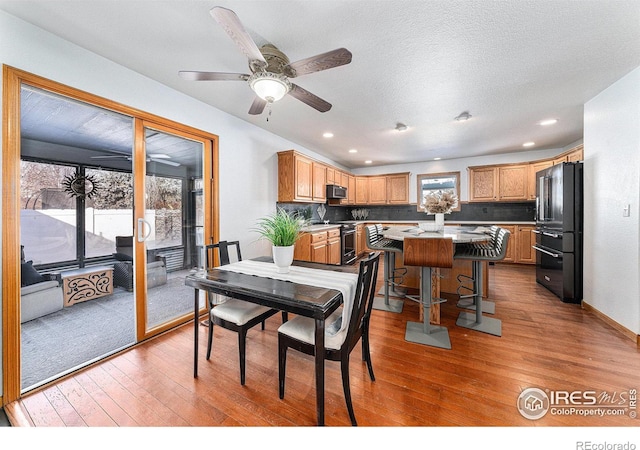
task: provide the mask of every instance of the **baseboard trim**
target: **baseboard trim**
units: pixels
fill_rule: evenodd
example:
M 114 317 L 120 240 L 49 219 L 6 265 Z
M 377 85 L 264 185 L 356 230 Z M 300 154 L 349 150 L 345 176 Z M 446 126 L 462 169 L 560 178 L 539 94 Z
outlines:
M 634 341 L 639 348 L 640 346 L 640 335 L 638 335 L 612 319 L 597 309 L 587 303 L 583 299 L 582 304 L 583 309 L 592 313 L 600 319 L 620 332 L 625 336 Z

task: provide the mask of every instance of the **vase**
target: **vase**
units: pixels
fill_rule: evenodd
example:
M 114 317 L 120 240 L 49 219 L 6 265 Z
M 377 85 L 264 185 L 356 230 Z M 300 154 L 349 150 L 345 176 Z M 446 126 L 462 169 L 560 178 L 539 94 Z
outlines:
M 439 232 L 443 232 L 444 230 L 444 213 L 436 213 L 435 216 L 435 231 Z
M 293 261 L 294 253 L 294 245 L 289 246 L 273 246 L 272 248 L 274 264 L 275 264 L 277 269 L 277 273 L 288 273 L 291 265 Z

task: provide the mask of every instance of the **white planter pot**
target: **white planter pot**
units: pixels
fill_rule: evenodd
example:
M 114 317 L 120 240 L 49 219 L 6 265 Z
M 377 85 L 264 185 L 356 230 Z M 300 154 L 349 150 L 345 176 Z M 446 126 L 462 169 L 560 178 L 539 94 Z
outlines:
M 276 265 L 278 273 L 288 273 L 291 265 L 293 261 L 294 251 L 294 245 L 285 247 L 276 246 L 272 246 L 273 258 L 275 266 Z
M 444 214 L 442 213 L 436 213 L 435 216 L 435 230 L 439 232 L 444 231 Z

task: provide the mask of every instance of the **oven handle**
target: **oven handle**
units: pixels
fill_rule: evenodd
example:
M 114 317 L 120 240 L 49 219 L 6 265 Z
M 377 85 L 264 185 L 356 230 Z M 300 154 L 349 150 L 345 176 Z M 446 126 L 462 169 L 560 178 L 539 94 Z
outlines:
M 554 238 L 560 238 L 561 236 L 561 235 L 556 233 L 552 233 L 536 230 L 538 229 L 536 229 L 532 230 L 533 233 L 540 234 Z
M 559 253 L 554 253 L 540 247 L 534 245 L 532 248 L 537 251 L 544 253 L 555 258 L 557 258 L 561 257 L 561 254 Z

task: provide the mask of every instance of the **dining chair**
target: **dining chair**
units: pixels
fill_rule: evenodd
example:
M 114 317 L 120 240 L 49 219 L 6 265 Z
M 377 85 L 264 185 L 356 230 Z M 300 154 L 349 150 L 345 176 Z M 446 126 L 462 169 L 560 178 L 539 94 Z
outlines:
M 360 262 L 357 285 L 348 325 L 342 327 L 343 308 L 338 308 L 326 321 L 327 325 L 326 330 L 334 330 L 335 334 L 326 333 L 325 344 L 324 360 L 340 361 L 343 387 L 346 404 L 351 422 L 353 426 L 357 425 L 352 403 L 349 379 L 349 355 L 360 339 L 362 339 L 362 359 L 366 362 L 371 381 L 375 381 L 370 352 L 369 337 L 369 325 L 378 271 L 380 252 L 373 252 Z M 284 399 L 286 362 L 287 350 L 291 348 L 308 355 L 315 355 L 315 319 L 297 316 L 279 327 L 278 331 L 279 395 L 280 399 Z
M 237 299 L 223 297 L 221 304 L 218 295 L 209 292 L 207 304 L 209 313 L 207 349 L 206 360 L 210 360 L 213 340 L 213 329 L 215 325 L 238 333 L 240 376 L 241 385 L 245 385 L 246 337 L 248 330 L 261 322 L 263 331 L 265 327 L 265 320 L 278 312 L 278 310 Z M 225 265 L 230 263 L 229 247 L 235 247 L 237 260 L 242 260 L 239 241 L 221 241 L 205 247 L 205 257 L 207 270 L 213 268 L 215 263 L 214 253 L 217 249 L 220 265 Z M 287 321 L 287 312 L 282 312 L 283 322 Z

